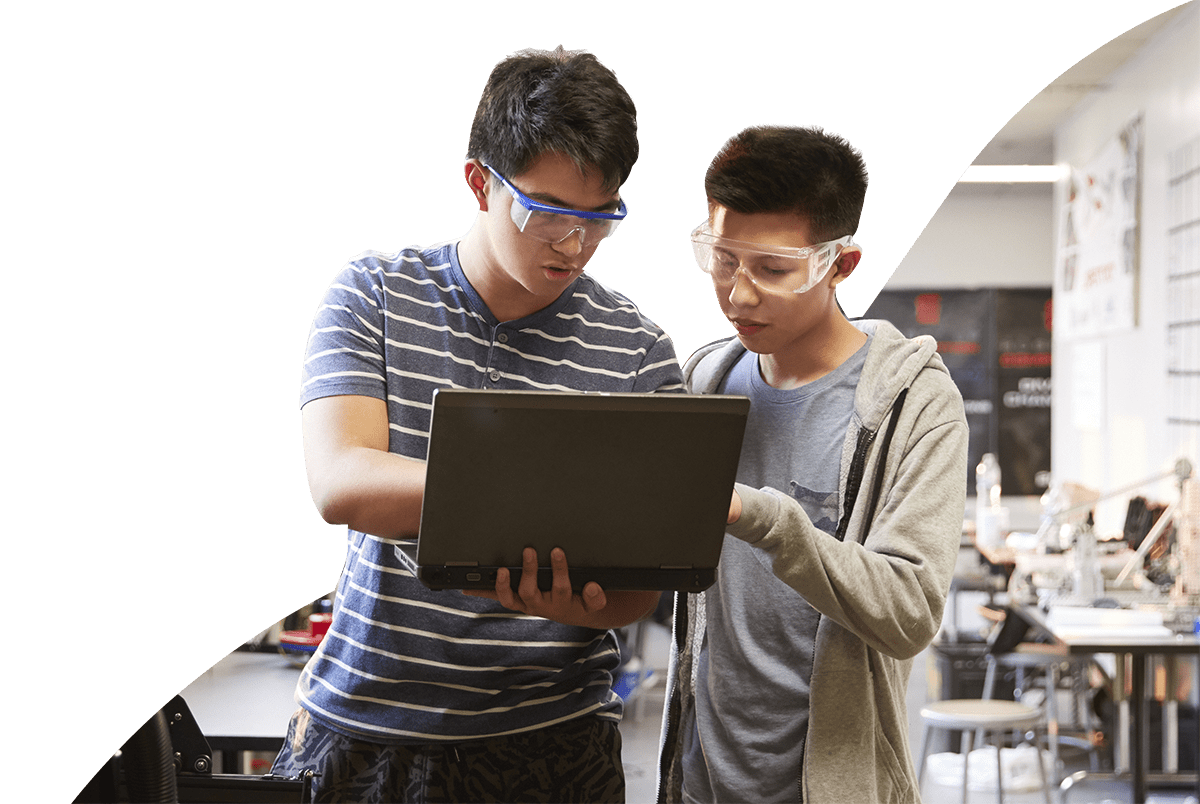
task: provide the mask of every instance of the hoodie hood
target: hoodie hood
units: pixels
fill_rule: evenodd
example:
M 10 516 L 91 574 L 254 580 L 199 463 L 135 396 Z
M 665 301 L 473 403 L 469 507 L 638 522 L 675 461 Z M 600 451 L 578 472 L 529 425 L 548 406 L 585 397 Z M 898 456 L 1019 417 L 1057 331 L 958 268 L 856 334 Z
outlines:
M 861 319 L 850 322 L 871 339 L 855 404 L 855 416 L 862 428 L 873 431 L 878 429 L 901 391 L 910 386 L 921 371 L 927 368 L 949 374 L 937 352 L 935 339 L 927 334 L 908 339 L 888 321 Z M 702 346 L 686 362 L 684 368 L 685 381 L 693 393 L 714 393 L 722 379 L 747 350 L 735 336 Z M 704 361 L 713 352 L 720 352 L 714 358 Z

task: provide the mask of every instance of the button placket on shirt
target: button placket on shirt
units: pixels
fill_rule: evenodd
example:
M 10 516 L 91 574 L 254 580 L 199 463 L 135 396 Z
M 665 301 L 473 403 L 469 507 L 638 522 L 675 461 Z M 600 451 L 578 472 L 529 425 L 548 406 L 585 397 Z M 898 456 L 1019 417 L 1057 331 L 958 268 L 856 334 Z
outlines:
M 487 374 L 489 381 L 493 383 L 498 383 L 501 378 L 501 373 L 496 367 L 489 367 Z M 499 332 L 493 331 L 493 341 L 502 344 L 506 344 L 510 338 L 506 332 Z M 494 360 L 496 352 L 494 348 L 490 352 L 490 357 Z

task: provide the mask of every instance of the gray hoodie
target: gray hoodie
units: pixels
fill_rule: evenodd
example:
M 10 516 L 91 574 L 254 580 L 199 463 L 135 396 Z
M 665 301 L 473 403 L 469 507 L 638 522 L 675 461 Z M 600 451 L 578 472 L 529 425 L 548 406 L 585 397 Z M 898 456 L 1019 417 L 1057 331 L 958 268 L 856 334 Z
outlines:
M 929 645 L 939 629 L 957 555 L 965 505 L 968 431 L 961 397 L 928 335 L 909 340 L 886 321 L 855 321 L 857 328 L 873 335 L 855 397 L 855 409 L 842 451 L 838 534 L 832 536 L 815 527 L 797 502 L 778 490 L 737 486 L 744 510 L 728 532 L 770 554 L 773 571 L 821 614 L 811 684 L 809 722 L 802 768 L 796 769 L 803 801 L 846 804 L 920 801 L 909 741 L 905 697 L 913 658 Z M 660 757 L 659 801 L 681 800 L 682 723 L 691 717 L 693 702 L 693 661 L 704 633 L 703 595 L 678 597 Z M 703 347 L 686 362 L 685 377 L 693 393 L 712 393 L 745 349 L 735 338 Z

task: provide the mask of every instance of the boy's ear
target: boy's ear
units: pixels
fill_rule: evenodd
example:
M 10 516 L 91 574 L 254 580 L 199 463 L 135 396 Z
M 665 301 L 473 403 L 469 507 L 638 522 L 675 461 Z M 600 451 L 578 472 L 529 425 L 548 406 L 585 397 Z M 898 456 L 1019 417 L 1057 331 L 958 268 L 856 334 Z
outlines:
M 473 159 L 466 162 L 464 168 L 464 174 L 466 182 L 471 189 L 481 212 L 488 212 L 488 201 L 486 191 L 488 172 L 481 162 Z
M 862 256 L 861 250 L 856 246 L 851 246 L 843 249 L 835 263 L 832 275 L 832 286 L 835 286 L 845 279 L 849 277 L 856 267 Z

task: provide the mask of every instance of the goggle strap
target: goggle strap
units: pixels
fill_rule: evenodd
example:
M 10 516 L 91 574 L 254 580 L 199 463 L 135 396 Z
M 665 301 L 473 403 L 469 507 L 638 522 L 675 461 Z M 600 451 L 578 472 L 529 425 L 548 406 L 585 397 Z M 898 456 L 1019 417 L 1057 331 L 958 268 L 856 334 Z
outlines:
M 488 169 L 504 186 L 518 203 L 523 208 L 531 215 L 535 212 L 554 215 L 561 215 L 583 219 L 589 219 L 621 222 L 627 215 L 627 207 L 623 199 L 619 200 L 618 210 L 614 212 L 601 212 L 564 208 L 542 203 L 530 198 L 523 193 L 505 177 L 489 165 L 483 162 L 484 167 Z

